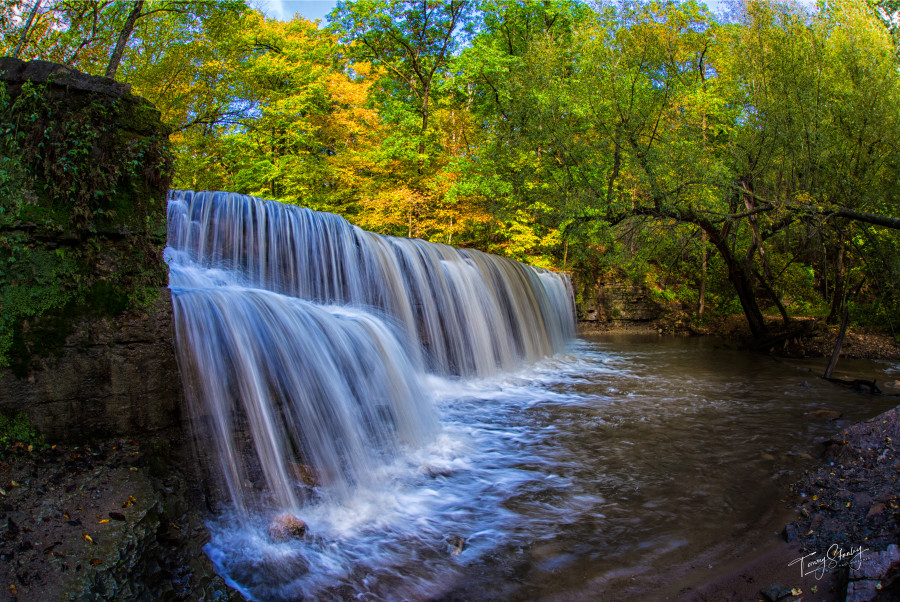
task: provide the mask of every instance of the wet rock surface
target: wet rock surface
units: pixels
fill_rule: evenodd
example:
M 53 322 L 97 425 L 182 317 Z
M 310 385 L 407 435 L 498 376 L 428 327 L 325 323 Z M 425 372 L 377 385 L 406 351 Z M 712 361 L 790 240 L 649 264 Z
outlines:
M 169 444 L 178 438 L 178 433 L 164 437 L 136 439 L 109 439 L 81 445 L 59 445 L 15 452 L 0 461 L 0 578 L 3 586 L 15 600 L 159 600 L 241 600 L 216 574 L 202 549 L 208 537 L 201 512 L 196 508 L 199 494 L 193 487 L 194 480 L 173 466 Z
M 307 527 L 306 523 L 294 515 L 289 513 L 285 513 L 275 516 L 272 520 L 268 528 L 268 535 L 273 541 L 280 542 L 286 542 L 295 539 L 299 539 L 303 537 L 307 531 Z
M 10 414 L 24 410 L 37 430 L 53 441 L 80 440 L 90 437 L 132 436 L 178 426 L 183 396 L 173 344 L 174 334 L 171 299 L 168 289 L 161 289 L 157 300 L 152 306 L 111 317 L 86 318 L 77 322 L 57 353 L 34 358 L 27 376 L 19 378 L 9 370 L 0 373 L 0 410 Z
M 785 528 L 785 539 L 798 541 L 802 553 L 809 554 L 810 570 L 821 568 L 828 571 L 838 571 L 846 584 L 847 600 L 900 600 L 900 583 L 895 577 L 900 560 L 897 544 L 900 540 L 900 429 L 900 408 L 895 408 L 868 421 L 856 424 L 842 431 L 826 442 L 825 463 L 820 468 L 808 471 L 794 487 L 798 503 L 798 518 Z

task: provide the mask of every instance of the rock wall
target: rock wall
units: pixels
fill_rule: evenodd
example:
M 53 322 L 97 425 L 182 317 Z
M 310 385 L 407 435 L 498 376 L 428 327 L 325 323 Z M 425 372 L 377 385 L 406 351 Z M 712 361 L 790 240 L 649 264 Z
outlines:
M 137 434 L 178 425 L 182 394 L 173 345 L 171 304 L 167 288 L 167 270 L 161 256 L 166 234 L 165 212 L 172 165 L 167 130 L 153 104 L 130 94 L 130 88 L 107 78 L 90 76 L 54 63 L 0 58 L 0 157 L 0 201 L 0 309 L 0 412 L 26 412 L 35 427 L 52 441 Z
M 666 311 L 664 306 L 654 301 L 651 293 L 646 287 L 622 282 L 613 282 L 596 281 L 577 283 L 578 301 L 576 309 L 578 318 L 582 325 L 601 327 L 605 326 L 649 323 L 662 317 Z
M 0 410 L 8 414 L 24 410 L 36 429 L 53 441 L 140 434 L 179 425 L 183 395 L 173 344 L 174 337 L 171 302 L 167 288 L 162 290 L 156 303 L 144 309 L 126 311 L 114 317 L 89 317 L 76 320 L 57 353 L 32 358 L 27 373 L 21 378 L 8 369 L 0 378 Z
M 0 506 L 0 572 L 13 597 L 21 601 L 156 599 L 236 601 L 243 598 L 218 577 L 201 547 L 209 540 L 204 523 L 205 497 L 189 437 L 182 427 L 183 392 L 174 349 L 174 321 L 162 251 L 166 241 L 166 200 L 172 164 L 167 132 L 155 107 L 112 80 L 89 76 L 53 63 L 0 58 L 0 351 L 0 413 L 27 413 L 32 426 L 52 444 L 0 449 L 7 482 Z

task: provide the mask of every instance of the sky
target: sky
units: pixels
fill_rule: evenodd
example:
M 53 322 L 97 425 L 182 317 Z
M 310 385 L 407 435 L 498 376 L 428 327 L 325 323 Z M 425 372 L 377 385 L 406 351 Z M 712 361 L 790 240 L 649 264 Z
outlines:
M 325 24 L 325 16 L 337 5 L 337 0 L 257 0 L 255 4 L 265 15 L 284 21 L 292 19 L 294 15 L 299 13 L 303 17 L 311 21 L 320 20 Z M 714 14 L 718 13 L 727 0 L 704 0 Z M 810 7 L 815 4 L 815 0 L 798 0 L 799 4 Z
M 325 16 L 337 5 L 337 0 L 259 0 L 257 4 L 260 10 L 268 16 L 284 21 L 291 20 L 296 13 L 309 20 L 314 21 L 318 19 L 325 23 Z

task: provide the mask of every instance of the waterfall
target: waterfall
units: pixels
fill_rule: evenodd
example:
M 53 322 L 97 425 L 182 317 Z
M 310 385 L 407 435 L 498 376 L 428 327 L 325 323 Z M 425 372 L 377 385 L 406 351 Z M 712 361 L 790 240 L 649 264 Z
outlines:
M 259 506 L 288 509 L 301 507 L 313 494 L 337 497 L 375 477 L 377 467 L 408 448 L 425 444 L 440 430 L 423 381 L 428 373 L 449 377 L 482 377 L 511 370 L 562 350 L 574 333 L 573 299 L 569 277 L 474 250 L 374 234 L 352 225 L 339 216 L 232 193 L 173 191 L 169 196 L 167 250 L 180 365 L 200 455 L 209 458 L 217 485 L 237 509 L 248 511 Z

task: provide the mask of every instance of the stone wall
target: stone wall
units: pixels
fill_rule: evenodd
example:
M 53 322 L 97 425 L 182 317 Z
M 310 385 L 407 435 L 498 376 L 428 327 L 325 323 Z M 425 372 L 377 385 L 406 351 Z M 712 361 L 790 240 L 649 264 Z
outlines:
M 649 323 L 662 317 L 666 309 L 654 300 L 650 291 L 645 287 L 629 283 L 596 281 L 578 283 L 578 295 L 577 314 L 579 321 L 588 326 L 623 325 Z
M 144 433 L 178 424 L 182 393 L 174 352 L 171 301 L 166 288 L 168 271 L 161 257 L 166 235 L 165 211 L 172 166 L 167 130 L 153 104 L 130 94 L 129 87 L 106 78 L 86 75 L 67 67 L 42 61 L 25 62 L 0 57 L 0 154 L 12 160 L 0 164 L 0 306 L 0 411 L 10 414 L 22 411 L 51 442 Z

